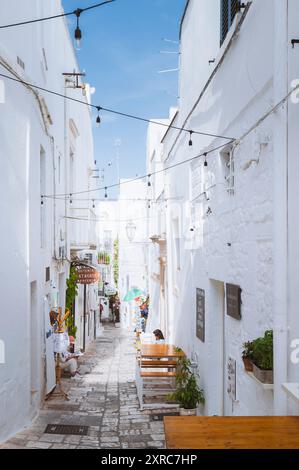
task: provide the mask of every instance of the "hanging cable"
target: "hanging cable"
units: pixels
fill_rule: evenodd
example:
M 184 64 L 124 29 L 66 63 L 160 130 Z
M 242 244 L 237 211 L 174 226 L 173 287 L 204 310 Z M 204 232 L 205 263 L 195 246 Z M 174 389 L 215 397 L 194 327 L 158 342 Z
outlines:
M 69 16 L 74 15 L 78 16 L 77 15 L 77 14 L 80 10 L 80 14 L 86 11 L 97 8 L 104 5 L 116 1 L 114 0 L 106 0 L 106 1 L 92 5 L 88 7 L 82 9 L 78 9 L 74 11 L 66 13 L 62 13 L 57 15 L 47 17 L 31 20 L 24 21 L 16 23 L 6 25 L 2 25 L 1 24 L 0 29 L 4 29 L 31 24 L 50 20 Z
M 142 180 L 151 176 L 162 173 L 191 162 L 204 156 L 206 157 L 210 154 L 223 148 L 235 142 L 235 138 L 228 143 L 223 144 L 211 149 L 208 151 L 204 152 L 185 160 L 175 163 L 159 170 L 153 172 L 149 175 L 135 176 L 137 177 L 127 180 L 121 181 L 117 183 L 112 184 L 108 186 L 96 188 L 88 190 L 75 192 L 73 194 L 77 195 L 86 194 L 98 191 L 105 190 L 105 197 L 106 199 L 107 190 L 110 189 L 119 187 L 125 184 L 127 184 Z M 68 194 L 60 194 L 56 195 L 42 195 L 46 198 L 51 198 L 55 199 L 62 198 L 68 196 Z
M 88 102 L 68 96 L 58 92 L 53 91 L 37 85 L 32 84 L 28 82 L 0 73 L 0 77 L 31 87 L 49 94 L 60 97 L 66 100 L 82 104 L 98 111 L 100 110 L 117 115 L 124 117 L 160 126 L 190 133 L 190 129 L 183 128 L 169 124 L 164 123 L 152 120 L 138 116 L 114 110 L 97 105 L 92 104 Z M 216 138 L 225 139 L 230 141 L 235 139 L 231 137 L 224 136 L 206 132 L 196 131 L 192 131 L 193 134 L 201 135 Z

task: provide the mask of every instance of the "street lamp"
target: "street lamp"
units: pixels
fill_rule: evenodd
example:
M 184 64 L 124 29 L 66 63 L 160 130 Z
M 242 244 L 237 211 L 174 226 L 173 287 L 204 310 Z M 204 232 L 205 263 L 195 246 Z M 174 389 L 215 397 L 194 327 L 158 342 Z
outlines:
M 136 228 L 136 226 L 131 220 L 126 226 L 126 230 L 127 236 L 129 241 L 132 242 L 135 236 L 137 226 Z

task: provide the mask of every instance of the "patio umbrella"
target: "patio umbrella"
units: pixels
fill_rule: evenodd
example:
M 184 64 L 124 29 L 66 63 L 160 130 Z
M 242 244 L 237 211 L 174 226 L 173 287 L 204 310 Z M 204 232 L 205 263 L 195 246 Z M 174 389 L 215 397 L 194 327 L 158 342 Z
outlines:
M 137 288 L 132 288 L 125 296 L 123 300 L 124 301 L 128 302 L 133 300 L 141 296 L 143 296 L 146 294 L 143 291 Z

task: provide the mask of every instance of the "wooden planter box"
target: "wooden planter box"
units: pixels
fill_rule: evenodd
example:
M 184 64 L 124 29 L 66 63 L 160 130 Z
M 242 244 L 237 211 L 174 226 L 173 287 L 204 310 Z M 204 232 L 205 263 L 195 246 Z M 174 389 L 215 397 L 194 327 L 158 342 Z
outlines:
M 244 365 L 244 367 L 247 372 L 253 372 L 253 364 L 251 360 L 245 357 L 242 358 Z
M 253 365 L 253 373 L 256 378 L 261 382 L 267 384 L 273 384 L 273 370 L 265 370 L 259 369 L 254 363 Z

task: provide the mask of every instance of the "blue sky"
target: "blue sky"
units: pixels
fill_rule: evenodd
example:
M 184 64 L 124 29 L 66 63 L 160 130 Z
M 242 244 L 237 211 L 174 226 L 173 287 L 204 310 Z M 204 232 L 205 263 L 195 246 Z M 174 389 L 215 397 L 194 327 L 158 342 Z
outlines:
M 169 107 L 176 104 L 177 96 L 177 72 L 158 74 L 159 70 L 177 68 L 178 58 L 177 54 L 160 54 L 160 50 L 178 51 L 178 45 L 163 41 L 163 37 L 178 41 L 180 21 L 186 0 L 117 0 L 112 3 L 86 13 L 81 17 L 80 24 L 83 34 L 81 50 L 77 53 L 80 66 L 87 74 L 86 81 L 96 88 L 96 92 L 93 96 L 93 103 L 109 108 L 148 118 L 162 118 L 168 116 Z M 145 148 L 147 124 L 104 113 L 100 129 L 94 127 L 95 157 L 100 168 L 106 167 L 106 185 L 113 183 L 117 180 L 116 165 L 108 167 L 108 162 L 116 158 L 115 142 L 120 139 L 120 177 L 131 177 L 145 173 Z M 65 11 L 71 11 L 77 8 L 92 5 L 99 0 L 62 0 Z M 70 28 L 73 37 L 75 19 L 70 17 Z

